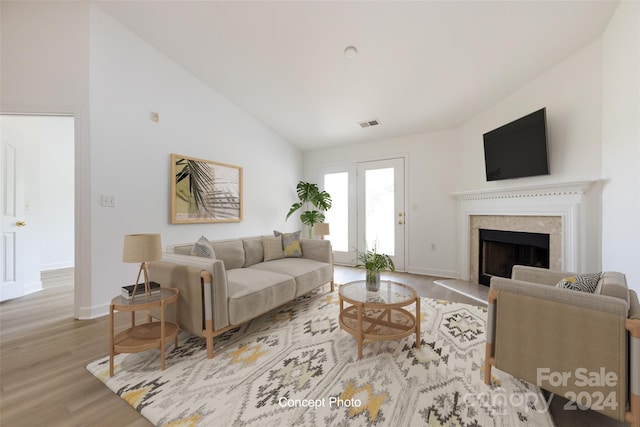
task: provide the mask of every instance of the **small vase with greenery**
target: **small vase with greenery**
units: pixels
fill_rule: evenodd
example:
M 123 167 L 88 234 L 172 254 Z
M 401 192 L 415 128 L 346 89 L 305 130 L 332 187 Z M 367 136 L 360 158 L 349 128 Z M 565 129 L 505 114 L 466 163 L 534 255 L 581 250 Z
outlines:
M 320 191 L 316 184 L 300 181 L 297 186 L 297 193 L 299 200 L 291 206 L 286 218 L 287 219 L 300 208 L 306 209 L 300 215 L 301 222 L 309 227 L 309 239 L 312 239 L 312 232 L 314 224 L 320 223 L 324 222 L 325 218 L 324 212 L 330 209 L 332 204 L 331 196 L 325 191 Z M 316 209 L 309 209 L 312 207 Z
M 372 250 L 367 250 L 363 252 L 358 252 L 358 261 L 361 262 L 355 266 L 358 267 L 364 267 L 366 270 L 366 287 L 368 291 L 378 291 L 380 286 L 380 272 L 388 270 L 391 271 L 395 271 L 394 263 L 389 255 L 378 253 L 377 243 Z

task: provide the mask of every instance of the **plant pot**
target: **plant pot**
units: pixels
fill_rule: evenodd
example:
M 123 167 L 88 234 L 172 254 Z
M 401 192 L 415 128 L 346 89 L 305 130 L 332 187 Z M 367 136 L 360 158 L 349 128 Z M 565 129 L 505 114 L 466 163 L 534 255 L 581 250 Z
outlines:
M 377 292 L 379 290 L 380 286 L 380 273 L 379 271 L 367 270 L 366 273 L 366 287 L 367 291 L 373 291 Z

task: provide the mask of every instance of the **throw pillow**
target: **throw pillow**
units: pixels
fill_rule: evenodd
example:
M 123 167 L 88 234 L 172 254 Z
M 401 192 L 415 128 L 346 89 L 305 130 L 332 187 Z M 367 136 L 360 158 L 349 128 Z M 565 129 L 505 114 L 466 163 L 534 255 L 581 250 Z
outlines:
M 210 241 L 202 235 L 194 245 L 191 251 L 191 256 L 194 256 L 210 258 L 215 258 L 213 247 Z
M 281 235 L 277 237 L 266 237 L 262 238 L 263 247 L 264 253 L 264 261 L 276 260 L 284 258 L 284 255 L 282 247 L 282 242 Z
M 297 258 L 302 257 L 302 250 L 301 246 L 300 237 L 301 231 L 290 233 L 282 233 L 278 231 L 274 231 L 274 234 L 276 237 L 281 236 L 282 240 L 282 247 L 284 254 L 284 258 Z
M 212 246 L 215 254 L 215 258 L 223 261 L 226 270 L 229 270 L 243 267 L 245 262 L 245 253 L 242 241 L 238 239 L 231 239 L 233 240 L 213 242 Z
M 244 267 L 248 267 L 250 266 L 264 261 L 264 251 L 262 242 L 261 238 L 254 238 L 252 239 L 247 239 L 243 240 L 243 242 L 245 253 L 245 262 Z
M 568 277 L 564 278 L 559 282 L 556 285 L 557 288 L 561 288 L 574 290 L 583 292 L 594 293 L 597 287 L 598 283 L 602 276 L 602 273 L 591 273 L 589 274 L 585 274 Z

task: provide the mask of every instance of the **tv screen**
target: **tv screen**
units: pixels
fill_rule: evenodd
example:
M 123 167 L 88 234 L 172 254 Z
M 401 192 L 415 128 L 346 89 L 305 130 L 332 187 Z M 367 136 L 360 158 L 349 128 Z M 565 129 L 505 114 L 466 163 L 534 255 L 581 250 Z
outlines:
M 549 174 L 547 150 L 546 115 L 546 109 L 543 108 L 528 115 L 502 126 L 483 135 L 486 173 L 486 180 L 490 181 Z

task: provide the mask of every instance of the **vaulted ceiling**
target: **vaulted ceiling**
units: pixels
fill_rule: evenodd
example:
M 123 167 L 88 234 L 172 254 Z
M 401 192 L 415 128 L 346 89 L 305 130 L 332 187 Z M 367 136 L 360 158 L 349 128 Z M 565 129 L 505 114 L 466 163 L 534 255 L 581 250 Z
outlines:
M 462 124 L 599 37 L 604 30 L 618 4 L 614 1 L 343 1 L 226 1 L 104 1 L 96 4 L 150 44 L 303 151 L 415 133 L 453 128 Z M 349 58 L 343 53 L 346 46 L 356 46 L 357 57 Z M 358 122 L 379 119 L 380 126 L 362 128 Z

